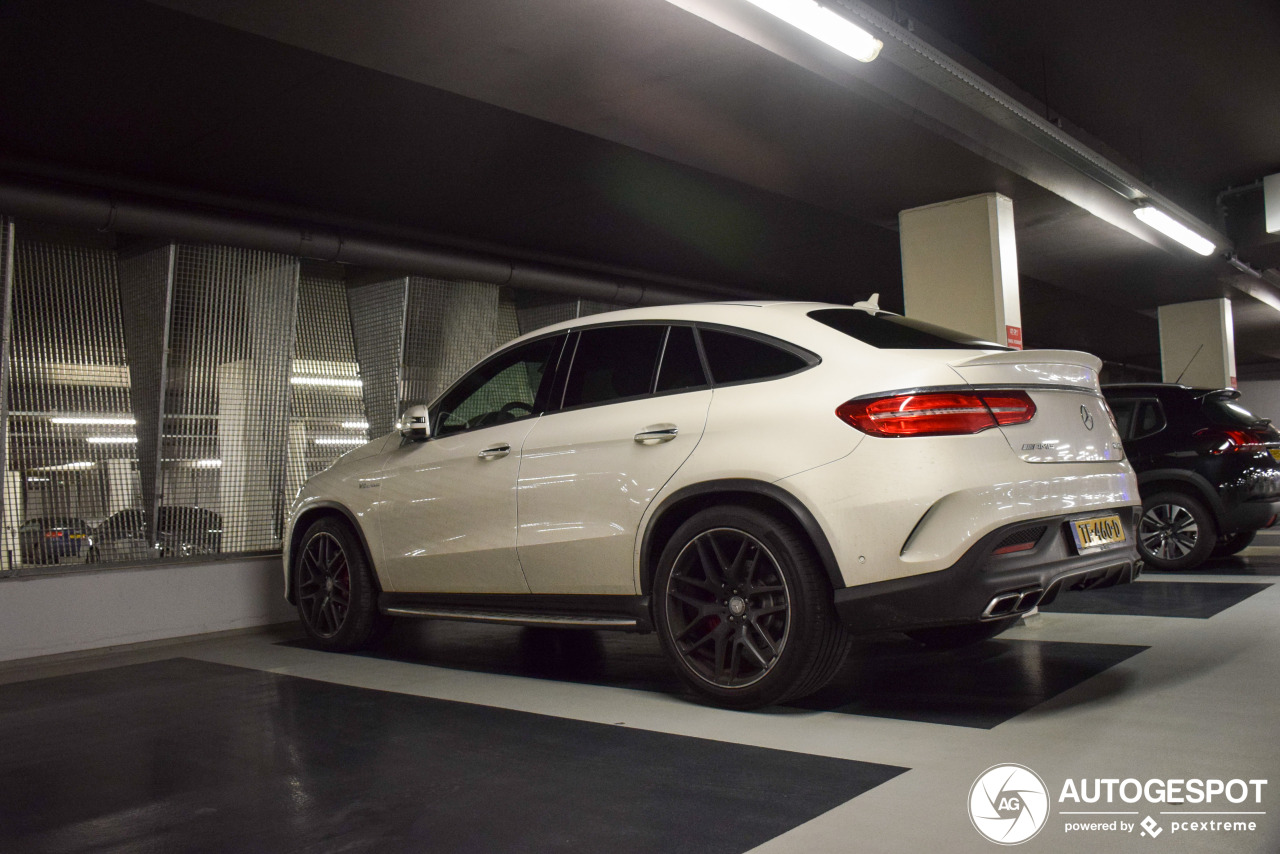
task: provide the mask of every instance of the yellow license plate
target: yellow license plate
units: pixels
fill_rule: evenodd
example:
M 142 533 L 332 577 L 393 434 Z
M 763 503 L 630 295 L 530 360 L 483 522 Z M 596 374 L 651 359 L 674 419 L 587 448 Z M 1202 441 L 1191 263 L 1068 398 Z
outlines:
M 1124 543 L 1127 539 L 1118 514 L 1071 521 L 1072 531 L 1075 542 L 1079 551 L 1083 552 Z
M 1280 461 L 1280 449 L 1276 448 L 1270 448 L 1269 451 L 1271 455 L 1275 460 Z

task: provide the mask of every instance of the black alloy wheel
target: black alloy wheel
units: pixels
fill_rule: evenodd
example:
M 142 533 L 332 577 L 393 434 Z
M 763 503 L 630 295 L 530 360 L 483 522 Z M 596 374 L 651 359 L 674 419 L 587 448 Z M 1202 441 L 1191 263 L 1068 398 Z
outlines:
M 704 531 L 684 546 L 670 577 L 666 604 L 672 638 L 687 665 L 699 677 L 718 687 L 732 688 L 749 686 L 759 681 L 775 666 L 788 641 L 791 611 L 790 594 L 775 559 L 759 541 L 746 532 L 728 527 Z
M 1206 508 L 1197 500 L 1186 494 L 1175 492 L 1163 492 L 1144 499 L 1142 516 L 1138 528 L 1138 545 L 1144 559 L 1150 566 L 1158 570 L 1176 571 L 1194 568 L 1210 556 L 1217 544 L 1217 537 L 1213 520 Z
M 304 622 L 314 636 L 327 639 L 334 637 L 343 628 L 350 613 L 351 581 L 350 566 L 343 548 L 331 533 L 320 531 L 307 541 L 299 562 L 297 597 Z
M 665 651 L 680 676 L 701 698 L 728 708 L 749 709 L 813 693 L 827 683 L 849 650 L 850 640 L 833 609 L 831 588 L 804 538 L 779 520 L 752 508 L 728 507 L 701 511 L 681 526 L 664 549 L 655 580 L 654 616 Z
M 317 521 L 309 527 L 294 558 L 294 588 L 299 616 L 309 638 L 325 649 L 340 651 L 362 648 L 380 637 L 390 625 L 390 620 L 377 610 L 377 590 L 363 549 L 346 523 L 330 516 Z

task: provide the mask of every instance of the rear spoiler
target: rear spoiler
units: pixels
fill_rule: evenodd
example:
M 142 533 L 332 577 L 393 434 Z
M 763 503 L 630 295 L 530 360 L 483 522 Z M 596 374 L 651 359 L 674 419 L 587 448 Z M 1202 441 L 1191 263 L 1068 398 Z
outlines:
M 962 361 L 949 363 L 954 367 L 965 367 L 989 365 L 1047 364 L 1070 364 L 1090 368 L 1096 373 L 1102 369 L 1102 361 L 1098 357 L 1082 351 L 1066 350 L 1035 349 L 1004 351 L 986 354 Z

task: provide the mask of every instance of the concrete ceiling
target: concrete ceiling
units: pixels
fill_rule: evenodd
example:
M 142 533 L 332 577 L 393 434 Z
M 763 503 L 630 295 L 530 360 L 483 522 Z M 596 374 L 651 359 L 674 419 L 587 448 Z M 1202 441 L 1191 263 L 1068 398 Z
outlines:
M 1201 259 L 1149 232 L 1128 214 L 1130 201 L 1082 176 L 988 108 L 945 92 L 896 40 L 874 64 L 858 64 L 773 24 L 740 0 L 524 0 L 380 0 L 354 4 L 343 0 L 5 0 L 0 6 L 0 164 L 3 174 L 198 200 L 236 209 L 356 223 L 370 230 L 524 257 L 782 295 L 850 301 L 881 290 L 888 306 L 901 302 L 896 220 L 898 210 L 980 192 L 999 191 L 1014 199 L 1027 345 L 1086 348 L 1118 363 L 1158 365 L 1154 308 L 1163 303 L 1227 295 L 1234 301 L 1242 376 L 1280 363 L 1280 289 L 1216 258 Z M 903 0 L 859 7 L 889 13 L 901 31 L 930 44 L 1184 211 L 1219 230 L 1244 261 L 1260 268 L 1280 266 L 1280 253 L 1259 228 L 1260 192 L 1233 193 L 1220 220 L 1216 193 L 1280 170 L 1280 7 L 1268 1 L 1023 4 L 1008 0 Z

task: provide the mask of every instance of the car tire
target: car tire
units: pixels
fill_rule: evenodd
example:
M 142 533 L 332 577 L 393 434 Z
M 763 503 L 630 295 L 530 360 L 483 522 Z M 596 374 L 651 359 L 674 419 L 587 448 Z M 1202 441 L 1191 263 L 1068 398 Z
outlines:
M 1016 616 L 995 620 L 951 626 L 933 627 L 906 632 L 909 637 L 928 648 L 936 650 L 946 650 L 963 648 L 995 637 L 1016 624 L 1021 617 Z
M 1227 557 L 1237 554 L 1252 543 L 1256 536 L 1256 530 L 1248 530 L 1220 536 L 1211 554 L 1212 557 Z
M 293 555 L 293 583 L 299 617 L 309 639 L 321 648 L 331 651 L 348 651 L 363 648 L 377 641 L 390 626 L 392 620 L 377 609 L 378 589 L 365 551 L 349 525 L 333 516 L 317 520 L 307 529 Z
M 831 587 L 808 539 L 782 520 L 753 508 L 728 506 L 705 509 L 688 519 L 674 533 L 660 556 L 653 587 L 654 619 L 662 647 L 682 680 L 703 700 L 727 708 L 747 710 L 806 696 L 826 686 L 847 655 L 852 641 L 835 612 Z
M 1211 555 L 1218 541 L 1215 524 L 1209 512 L 1199 500 L 1180 492 L 1162 492 L 1144 499 L 1142 516 L 1138 528 L 1138 546 L 1144 560 L 1150 568 L 1167 571 L 1181 571 L 1191 569 L 1199 565 Z

